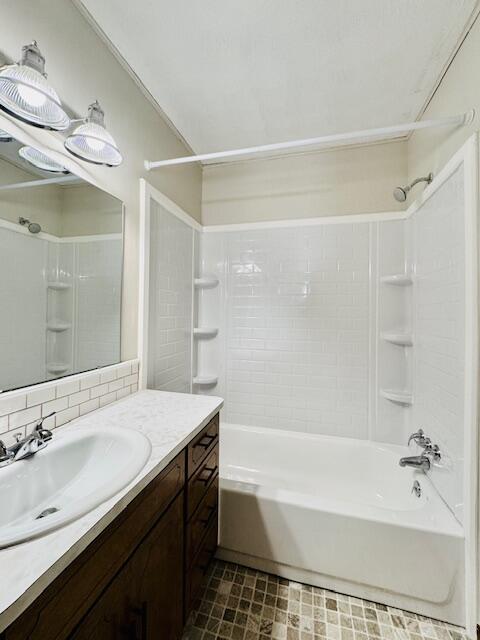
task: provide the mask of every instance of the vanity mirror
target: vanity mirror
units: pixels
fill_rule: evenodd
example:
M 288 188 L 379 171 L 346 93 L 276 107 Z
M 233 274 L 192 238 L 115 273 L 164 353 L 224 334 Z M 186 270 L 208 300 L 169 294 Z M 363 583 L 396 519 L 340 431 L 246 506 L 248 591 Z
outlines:
M 123 249 L 123 206 L 121 201 L 65 170 L 63 166 L 51 161 L 41 150 L 21 144 L 6 132 L 0 131 L 0 392 L 120 362 L 120 319 Z

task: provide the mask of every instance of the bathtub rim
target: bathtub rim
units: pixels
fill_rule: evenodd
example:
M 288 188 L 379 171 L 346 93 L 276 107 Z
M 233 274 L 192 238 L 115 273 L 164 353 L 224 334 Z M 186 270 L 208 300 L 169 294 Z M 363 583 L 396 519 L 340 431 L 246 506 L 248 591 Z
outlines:
M 232 484 L 245 485 L 245 490 L 238 486 L 237 490 L 247 493 L 246 486 L 254 484 L 258 489 L 257 495 L 267 499 L 273 499 L 274 494 L 280 495 L 287 503 L 298 504 L 306 508 L 318 508 L 323 511 L 338 515 L 347 515 L 353 518 L 368 520 L 405 528 L 465 539 L 465 531 L 463 525 L 458 521 L 448 505 L 444 500 L 427 474 L 422 473 L 422 480 L 428 487 L 428 492 L 431 499 L 423 508 L 408 510 L 399 510 L 384 508 L 377 505 L 358 505 L 353 501 L 329 500 L 325 498 L 283 488 L 251 483 L 225 475 L 225 468 L 222 464 L 222 456 L 220 456 L 220 481 Z M 404 455 L 410 451 L 407 446 L 379 442 L 375 441 L 286 430 L 277 430 L 267 427 L 262 427 L 220 422 L 220 440 L 222 440 L 222 430 L 242 431 L 242 433 L 267 435 L 284 438 L 293 438 L 312 441 L 325 440 L 345 446 L 353 443 L 364 448 L 373 448 L 391 453 L 398 452 L 399 456 Z M 434 510 L 441 507 L 442 529 L 437 529 L 440 523 L 416 521 L 414 516 L 411 521 L 397 521 L 393 518 L 388 518 L 388 512 L 407 514 L 416 514 Z M 334 508 L 334 503 L 341 508 Z

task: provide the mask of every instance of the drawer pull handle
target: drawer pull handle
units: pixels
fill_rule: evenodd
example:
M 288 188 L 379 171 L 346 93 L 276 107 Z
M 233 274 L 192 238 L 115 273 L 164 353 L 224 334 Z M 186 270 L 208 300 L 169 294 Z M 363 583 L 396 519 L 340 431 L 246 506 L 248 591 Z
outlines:
M 199 442 L 194 445 L 196 447 L 201 447 L 205 449 L 208 449 L 213 441 L 215 440 L 217 436 L 215 435 L 208 435 L 208 434 L 203 436 Z
M 206 563 L 207 564 L 198 565 L 200 570 L 203 572 L 201 573 L 206 573 L 210 564 L 210 562 L 214 553 L 215 553 L 216 547 L 214 547 L 210 549 L 205 549 L 205 553 L 208 554 L 208 559 Z
M 202 470 L 208 472 L 208 476 L 206 478 L 198 477 L 197 480 L 198 481 L 205 484 L 208 484 L 217 471 L 217 466 L 211 468 L 206 467 Z
M 206 506 L 205 509 L 206 510 L 208 514 L 206 518 L 200 519 L 199 522 L 204 525 L 205 528 L 209 523 L 211 521 L 212 515 L 216 508 L 216 505 L 212 506 Z

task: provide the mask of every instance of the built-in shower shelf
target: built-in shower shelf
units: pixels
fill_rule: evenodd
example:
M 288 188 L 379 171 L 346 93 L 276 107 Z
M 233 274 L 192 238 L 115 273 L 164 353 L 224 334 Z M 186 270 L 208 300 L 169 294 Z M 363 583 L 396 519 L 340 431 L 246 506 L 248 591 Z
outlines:
M 67 330 L 71 328 L 71 324 L 70 323 L 58 322 L 52 322 L 47 324 L 47 328 L 49 331 L 56 332 L 62 332 Z
M 413 339 L 412 334 L 408 333 L 394 332 L 385 332 L 381 334 L 382 339 L 390 343 L 401 346 L 413 346 Z
M 52 374 L 57 375 L 64 373 L 70 369 L 69 365 L 65 363 L 55 362 L 50 362 L 52 363 L 47 363 L 47 371 Z
M 60 281 L 49 281 L 47 285 L 49 289 L 61 291 L 62 290 L 71 289 L 72 285 L 68 283 Z
M 393 274 L 384 276 L 380 279 L 382 283 L 391 285 L 400 286 L 408 286 L 413 284 L 413 277 L 408 274 Z
M 218 328 L 194 328 L 193 331 L 194 337 L 201 339 L 203 339 L 214 338 L 218 333 Z
M 216 385 L 218 381 L 218 377 L 214 375 L 208 376 L 209 375 L 204 375 L 202 376 L 197 376 L 193 378 L 193 383 L 194 385 L 203 386 L 211 386 Z
M 198 278 L 194 278 L 194 284 L 196 288 L 204 289 L 209 288 L 213 288 L 217 286 L 219 282 L 218 278 L 214 277 L 202 277 Z
M 413 394 L 410 392 L 405 390 L 387 389 L 380 389 L 380 395 L 384 398 L 399 405 L 409 406 L 413 404 Z

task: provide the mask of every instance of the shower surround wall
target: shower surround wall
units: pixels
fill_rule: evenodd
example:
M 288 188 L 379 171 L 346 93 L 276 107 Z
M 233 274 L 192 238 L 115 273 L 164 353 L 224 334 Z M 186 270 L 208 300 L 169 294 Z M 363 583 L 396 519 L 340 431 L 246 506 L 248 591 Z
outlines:
M 225 271 L 225 315 L 221 330 L 225 335 L 225 370 L 223 383 L 226 405 L 225 418 L 228 422 L 314 432 L 320 428 L 325 434 L 362 438 L 368 437 L 368 409 L 369 313 L 370 309 L 369 278 L 370 225 L 343 224 L 205 235 L 210 247 L 206 254 L 215 252 L 213 245 L 218 242 L 224 251 Z
M 210 392 L 225 397 L 224 421 L 233 423 L 364 439 L 404 443 L 407 432 L 406 421 L 408 410 L 378 396 L 377 385 L 406 386 L 403 363 L 384 380 L 377 380 L 375 363 L 378 349 L 377 328 L 379 277 L 405 269 L 404 220 L 350 223 L 337 220 L 335 222 L 278 228 L 207 232 L 201 236 L 201 273 L 216 273 L 220 279 L 220 311 L 217 319 L 213 318 L 211 305 L 199 305 L 199 324 L 208 325 L 218 322 L 219 338 L 203 345 L 198 365 L 212 371 L 215 362 L 226 364 L 219 372 L 219 384 Z M 402 304 L 398 304 L 397 318 L 391 320 L 397 330 L 404 321 Z M 404 347 L 393 346 L 393 351 L 404 352 Z M 382 418 L 388 414 L 388 422 L 377 419 L 377 412 Z M 391 252 L 392 243 L 398 248 Z
M 443 455 L 443 469 L 433 467 L 430 473 L 439 492 L 462 523 L 464 514 L 465 398 L 465 272 L 464 168 L 460 167 L 423 206 L 421 212 L 413 217 L 413 240 L 416 250 L 416 300 L 414 317 L 416 340 L 416 347 L 414 351 L 415 369 L 415 401 L 413 407 L 413 425 L 424 427 L 434 442 L 438 444 Z
M 56 377 L 80 369 L 85 370 L 111 364 L 120 360 L 120 320 L 119 313 L 121 294 L 121 258 L 124 244 L 118 234 L 107 236 L 60 238 L 47 234 L 34 236 L 3 220 L 0 226 L 0 253 L 3 259 L 0 281 L 0 293 L 5 303 L 0 320 L 0 353 L 6 377 L 0 380 L 0 389 L 9 389 Z M 29 355 L 28 363 L 17 355 L 27 351 Z
M 150 217 L 150 239 L 149 334 L 148 387 L 153 389 L 177 392 L 190 392 L 192 373 L 192 306 L 193 284 L 193 229 L 173 215 L 152 198 Z

